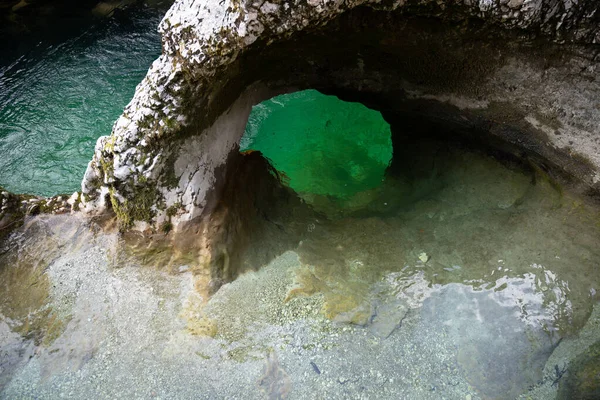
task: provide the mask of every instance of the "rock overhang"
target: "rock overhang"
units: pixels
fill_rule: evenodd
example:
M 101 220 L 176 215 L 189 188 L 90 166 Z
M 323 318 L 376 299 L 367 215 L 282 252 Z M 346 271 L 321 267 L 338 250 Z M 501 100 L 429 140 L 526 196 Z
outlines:
M 155 229 L 168 220 L 175 228 L 210 212 L 217 202 L 230 155 L 236 151 L 251 105 L 278 94 L 309 87 L 363 103 L 378 110 L 398 126 L 403 118 L 421 117 L 452 125 L 454 130 L 469 133 L 467 138 L 506 144 L 510 152 L 523 154 L 568 178 L 575 178 L 583 192 L 600 192 L 600 108 L 597 103 L 600 85 L 597 79 L 600 26 L 595 2 L 492 0 L 447 2 L 421 1 L 387 1 L 207 2 L 186 0 L 175 2 L 160 25 L 164 53 L 156 60 L 113 129 L 112 136 L 100 138 L 82 186 L 85 209 L 92 212 L 112 207 L 129 228 Z

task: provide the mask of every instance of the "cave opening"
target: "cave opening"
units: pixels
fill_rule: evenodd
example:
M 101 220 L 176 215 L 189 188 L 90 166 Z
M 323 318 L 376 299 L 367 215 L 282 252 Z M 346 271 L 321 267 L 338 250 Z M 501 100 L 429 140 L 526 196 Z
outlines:
M 379 112 L 370 109 L 359 103 L 343 101 L 334 96 L 325 95 L 315 90 L 306 90 L 274 97 L 253 107 L 244 134 L 240 142 L 240 151 L 258 151 L 269 160 L 284 182 L 314 209 L 333 217 L 339 213 L 350 212 L 360 207 L 382 183 L 392 158 L 391 129 Z
M 405 9 L 385 11 L 389 1 L 332 14 L 296 14 L 294 9 L 274 15 L 277 4 L 260 5 L 267 29 L 256 37 L 235 37 L 237 30 L 219 29 L 215 40 L 196 30 L 200 21 L 187 12 L 166 28 L 162 53 L 109 137 L 99 141 L 76 204 L 89 211 L 106 212 L 109 227 L 103 231 L 66 216 L 38 216 L 23 227 L 30 239 L 0 252 L 0 265 L 6 260 L 29 272 L 29 264 L 39 263 L 50 279 L 35 284 L 38 275 L 5 274 L 0 311 L 9 309 L 37 339 L 56 343 L 44 356 L 61 368 L 67 359 L 87 369 L 106 355 L 134 355 L 115 367 L 119 383 L 124 369 L 140 365 L 169 377 L 164 359 L 182 360 L 173 373 L 186 389 L 182 396 L 242 397 L 297 398 L 327 397 L 420 398 L 553 398 L 570 398 L 572 383 L 598 369 L 600 214 L 568 186 L 598 194 L 594 164 L 572 155 L 578 151 L 596 161 L 593 136 L 586 136 L 596 117 L 593 63 L 581 60 L 576 47 L 564 46 L 484 18 L 475 5 L 433 6 L 407 2 Z M 31 310 L 48 301 L 61 313 L 30 318 Z M 40 289 L 36 300 L 14 305 L 31 287 Z M 314 24 L 286 32 L 295 15 Z M 119 332 L 113 343 L 105 341 L 105 332 Z M 345 110 L 337 120 L 329 115 L 339 107 Z M 237 6 L 211 16 L 232 15 Z M 16 394 L 29 381 L 15 382 Z M 83 336 L 90 343 L 73 350 Z M 200 380 L 197 371 L 216 373 Z M 38 255 L 56 261 L 37 263 Z M 36 251 L 30 258 L 23 248 Z
M 230 248 L 238 250 L 227 254 L 227 266 L 214 267 L 212 281 L 219 284 L 234 281 L 214 294 L 218 298 L 233 296 L 256 275 L 242 273 L 251 269 L 263 279 L 280 279 L 278 274 L 291 273 L 294 282 L 283 291 L 284 304 L 300 318 L 315 312 L 336 323 L 364 328 L 383 341 L 410 319 L 426 343 L 428 332 L 443 332 L 458 349 L 457 365 L 480 395 L 492 398 L 515 398 L 541 379 L 547 360 L 562 339 L 572 337 L 589 320 L 595 301 L 590 295 L 600 283 L 593 260 L 600 256 L 596 244 L 599 231 L 594 210 L 589 214 L 578 200 L 566 192 L 544 165 L 501 140 L 494 140 L 482 127 L 474 128 L 415 108 L 394 112 L 372 97 L 339 92 L 339 99 L 310 90 L 272 98 L 254 107 L 240 142 L 241 156 L 232 162 L 222 199 L 241 198 L 251 207 L 216 207 L 216 215 L 239 208 L 239 216 L 255 215 L 252 220 L 240 224 Z M 327 129 L 336 123 L 317 99 L 322 97 L 341 107 L 350 104 L 344 100 L 360 100 L 385 121 L 380 140 L 367 141 Z M 328 174 L 344 156 L 364 155 L 373 143 L 385 157 L 376 158 L 377 174 L 372 186 L 355 186 L 353 192 L 329 191 L 354 178 L 352 165 L 341 174 Z M 262 319 L 265 311 L 258 304 L 245 308 L 249 318 Z M 235 324 L 222 319 L 222 335 L 237 335 Z M 355 139 L 356 150 L 348 150 L 347 138 Z M 493 365 L 511 365 L 515 368 L 497 368 Z M 309 121 L 319 128 L 310 132 Z M 521 313 L 523 302 L 527 303 L 527 312 Z M 320 155 L 329 146 L 329 157 Z M 490 342 L 490 334 L 501 339 Z M 214 257 L 222 262 L 223 252 Z M 511 382 L 508 390 L 501 382 Z M 297 142 L 307 136 L 306 144 Z
M 239 155 L 230 161 L 223 191 L 212 216 L 219 227 L 210 233 L 220 249 L 212 256 L 217 260 L 227 259 L 226 267 L 216 265 L 211 268 L 213 291 L 249 270 L 257 270 L 275 261 L 286 251 L 296 252 L 306 269 L 298 272 L 297 289 L 291 297 L 320 293 L 324 295 L 323 312 L 329 319 L 368 325 L 373 315 L 363 305 L 372 301 L 373 286 L 389 272 L 422 277 L 430 285 L 462 284 L 478 290 L 502 290 L 508 285 L 532 285 L 532 291 L 548 291 L 542 279 L 535 278 L 549 265 L 572 277 L 568 285 L 582 285 L 578 295 L 571 293 L 569 301 L 557 303 L 557 312 L 543 324 L 551 334 L 549 343 L 580 328 L 592 311 L 588 292 L 600 283 L 587 281 L 594 266 L 585 256 L 597 233 L 593 211 L 572 211 L 583 203 L 568 193 L 545 165 L 478 127 L 435 116 L 428 107 L 392 111 L 381 98 L 350 93 L 306 90 L 276 96 L 254 106 L 239 144 Z M 580 260 L 581 271 L 573 275 L 563 257 Z M 495 268 L 504 271 L 500 282 L 494 275 Z M 562 296 L 557 282 L 553 302 Z M 577 230 L 577 243 L 566 245 Z
M 461 179 L 481 182 L 481 193 L 466 193 L 475 204 L 487 205 L 495 201 L 495 206 L 505 209 L 521 204 L 522 198 L 512 196 L 530 186 L 539 189 L 540 185 L 561 192 L 560 185 L 551 171 L 524 152 L 517 151 L 503 140 L 492 137 L 480 127 L 463 126 L 445 118 L 439 119 L 426 108 L 424 112 L 417 107 L 411 110 L 390 111 L 384 99 L 352 93 L 325 94 L 313 88 L 275 96 L 253 106 L 239 144 L 240 158 L 234 156 L 221 198 L 221 205 L 228 204 L 228 209 L 241 208 L 240 203 L 233 207 L 226 199 L 235 197 L 233 191 L 244 192 L 248 186 L 261 188 L 245 196 L 261 209 L 258 214 L 289 206 L 290 196 L 296 198 L 310 213 L 301 213 L 303 219 L 309 214 L 329 220 L 351 217 L 394 217 L 410 208 L 423 199 L 433 198 L 449 187 L 466 185 Z M 262 188 L 274 185 L 283 188 L 284 196 L 271 196 L 269 191 Z M 505 187 L 503 180 L 517 181 L 515 190 Z M 468 169 L 468 177 L 461 176 Z

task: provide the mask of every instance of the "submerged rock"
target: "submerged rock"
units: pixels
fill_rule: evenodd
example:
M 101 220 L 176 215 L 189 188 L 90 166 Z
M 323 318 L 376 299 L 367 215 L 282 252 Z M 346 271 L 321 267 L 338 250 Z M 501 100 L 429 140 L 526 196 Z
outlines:
M 561 400 L 566 399 L 573 399 L 590 400 L 600 398 L 600 341 L 598 341 L 569 363 L 566 375 L 560 382 L 559 390 L 557 399 Z
M 4 190 L 0 185 L 0 239 L 8 235 L 11 231 L 20 226 L 23 222 L 25 217 L 29 215 L 36 215 L 41 213 L 62 214 L 78 210 L 79 206 L 79 195 L 77 192 L 70 198 L 64 195 L 59 195 L 47 198 L 37 196 L 22 194 L 14 194 Z
M 281 366 L 275 352 L 271 352 L 267 357 L 265 364 L 263 375 L 259 381 L 259 386 L 268 400 L 278 400 L 287 398 L 288 395 L 291 389 L 291 379 Z
M 397 300 L 378 305 L 376 308 L 376 312 L 371 322 L 370 329 L 373 334 L 381 338 L 387 338 L 398 328 L 399 328 L 408 311 L 408 306 L 401 301 Z
M 544 365 L 555 347 L 558 338 L 553 338 L 538 322 L 544 319 L 535 314 L 543 310 L 539 305 L 530 304 L 530 314 L 522 314 L 516 299 L 510 304 L 501 292 L 485 291 L 474 291 L 466 285 L 449 284 L 424 302 L 422 313 L 423 317 L 422 326 L 431 329 L 442 329 L 448 334 L 448 340 L 455 343 L 457 350 L 457 362 L 472 386 L 485 398 L 498 399 L 514 399 L 542 378 Z
M 21 215 L 20 208 L 20 203 L 19 199 L 15 196 L 6 191 L 5 191 L 0 188 L 1 192 L 0 193 L 0 237 L 5 235 L 11 226 L 15 224 L 18 219 Z

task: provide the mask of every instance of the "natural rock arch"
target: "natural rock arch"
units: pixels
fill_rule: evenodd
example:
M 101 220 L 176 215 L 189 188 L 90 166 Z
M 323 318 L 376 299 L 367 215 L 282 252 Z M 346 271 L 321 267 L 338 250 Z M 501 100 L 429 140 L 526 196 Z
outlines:
M 157 229 L 166 224 L 178 231 L 210 214 L 219 202 L 229 167 L 253 104 L 282 93 L 311 87 L 344 99 L 356 100 L 380 111 L 392 125 L 396 143 L 402 136 L 402 126 L 408 124 L 422 134 L 442 124 L 455 136 L 479 142 L 525 157 L 585 192 L 596 194 L 600 191 L 600 104 L 600 82 L 597 78 L 600 59 L 600 8 L 595 1 L 539 0 L 388 1 L 350 1 L 266 2 L 256 3 L 180 0 L 174 4 L 160 25 L 163 41 L 163 55 L 155 61 L 132 100 L 114 126 L 111 136 L 100 138 L 82 183 L 84 209 L 91 213 L 113 207 L 124 228 Z

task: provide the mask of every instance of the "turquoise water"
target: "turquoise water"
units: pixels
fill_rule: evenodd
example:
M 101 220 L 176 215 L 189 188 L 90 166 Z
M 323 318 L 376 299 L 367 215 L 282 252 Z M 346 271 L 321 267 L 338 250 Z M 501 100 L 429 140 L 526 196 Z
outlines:
M 100 21 L 78 36 L 53 45 L 40 44 L 17 59 L 0 64 L 0 185 L 15 193 L 29 193 L 48 196 L 78 190 L 85 169 L 92 156 L 96 138 L 109 134 L 113 124 L 133 95 L 136 86 L 145 75 L 151 63 L 161 53 L 160 38 L 156 29 L 161 16 L 158 10 L 136 9 L 117 18 Z
M 381 183 L 392 156 L 392 148 L 390 128 L 379 112 L 370 109 L 359 103 L 344 102 L 333 96 L 327 96 L 315 90 L 307 90 L 275 97 L 254 107 L 240 145 L 241 150 L 259 150 L 288 181 L 290 186 L 306 200 L 314 204 L 327 198 L 335 202 L 349 201 L 360 193 L 378 187 Z

